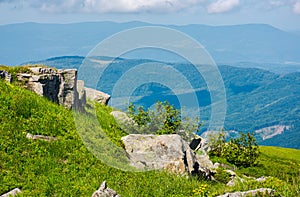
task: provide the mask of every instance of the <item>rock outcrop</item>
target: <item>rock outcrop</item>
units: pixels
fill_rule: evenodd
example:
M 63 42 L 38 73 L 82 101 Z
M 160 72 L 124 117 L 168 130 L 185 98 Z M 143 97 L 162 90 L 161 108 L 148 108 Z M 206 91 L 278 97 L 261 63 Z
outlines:
M 8 82 L 11 83 L 12 79 L 11 73 L 10 75 L 7 71 L 3 70 L 0 70 L 0 79 L 3 79 Z
M 51 101 L 59 104 L 64 106 L 69 109 L 76 108 L 77 103 L 75 102 L 79 100 L 77 97 L 78 96 L 77 91 L 77 70 L 73 69 L 57 70 L 52 68 L 36 67 L 29 67 L 30 73 L 19 73 L 17 76 L 18 80 L 24 82 L 26 88 L 31 90 L 39 95 L 47 98 Z
M 103 92 L 90 88 L 85 87 L 86 97 L 91 100 L 107 105 L 110 99 L 110 95 L 107 94 Z
M 227 193 L 223 195 L 217 196 L 218 197 L 244 197 L 248 196 L 246 197 L 253 196 L 274 196 L 274 190 L 267 188 L 259 188 L 261 189 L 252 190 L 241 192 Z
M 117 192 L 107 187 L 106 182 L 105 180 L 100 186 L 98 190 L 95 191 L 92 195 L 92 197 L 119 197 L 121 196 L 117 194 Z
M 77 109 L 81 110 L 86 103 L 86 99 L 94 100 L 103 104 L 107 104 L 110 98 L 110 95 L 104 93 L 93 89 L 84 87 L 84 81 L 80 80 L 77 80 L 77 69 L 57 69 L 46 67 L 29 67 L 29 73 L 21 73 L 17 74 L 17 79 L 24 83 L 25 88 L 37 93 L 38 95 L 43 96 L 47 98 L 51 101 L 59 104 L 64 106 L 69 109 Z M 8 76 L 8 73 L 2 72 L 1 77 L 4 76 L 4 77 Z
M 202 161 L 197 159 L 195 153 L 190 148 L 188 144 L 180 136 L 176 134 L 168 135 L 151 135 L 132 134 L 121 138 L 122 139 L 124 146 L 132 165 L 137 168 L 141 170 L 153 170 L 151 169 L 162 170 L 162 169 L 178 174 L 183 174 L 187 173 L 192 174 L 207 173 L 208 169 L 202 166 Z

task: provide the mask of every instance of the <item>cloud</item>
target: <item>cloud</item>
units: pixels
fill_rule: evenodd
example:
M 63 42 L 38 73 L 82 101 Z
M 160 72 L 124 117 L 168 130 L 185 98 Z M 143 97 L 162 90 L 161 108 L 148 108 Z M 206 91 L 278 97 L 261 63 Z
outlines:
M 300 14 L 300 1 L 298 1 L 294 4 L 293 9 L 294 13 L 299 14 Z
M 208 13 L 220 13 L 227 12 L 233 9 L 238 6 L 239 6 L 240 2 L 239 0 L 219 0 L 215 2 L 210 4 L 209 5 L 207 9 L 208 11 Z
M 82 12 L 105 13 L 113 12 L 116 13 L 135 13 L 144 12 L 165 13 L 181 11 L 187 9 L 200 5 L 207 0 L 29 0 L 25 1 L 17 0 L 0 0 L 0 4 L 4 2 L 9 3 L 21 4 L 25 4 L 30 7 L 36 8 L 44 12 Z

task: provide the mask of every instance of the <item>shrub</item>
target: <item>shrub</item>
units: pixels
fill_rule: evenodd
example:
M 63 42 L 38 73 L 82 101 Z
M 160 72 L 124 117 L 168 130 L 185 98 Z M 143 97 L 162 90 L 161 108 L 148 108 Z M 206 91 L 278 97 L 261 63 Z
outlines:
M 256 140 L 253 133 L 240 133 L 240 137 L 234 138 L 230 138 L 229 142 L 226 143 L 225 136 L 225 132 L 220 132 L 222 133 L 213 134 L 209 137 L 211 148 L 210 154 L 213 155 L 226 158 L 228 162 L 237 166 L 249 167 L 257 164 L 257 159 L 260 154 L 259 148 Z
M 186 117 L 181 117 L 180 111 L 172 106 L 167 101 L 163 102 L 158 101 L 154 104 L 154 108 L 146 110 L 141 106 L 138 107 L 131 103 L 128 108 L 128 114 L 140 128 L 135 128 L 135 132 L 142 133 L 153 133 L 161 135 L 162 134 L 174 134 L 176 133 L 181 135 L 186 140 L 190 139 L 192 135 L 200 130 L 200 126 L 199 122 L 197 118 L 193 119 Z M 131 130 L 129 133 L 133 133 Z
M 260 153 L 258 145 L 253 133 L 246 133 L 248 134 L 242 133 L 241 132 L 240 137 L 236 138 L 231 138 L 229 142 L 225 145 L 224 150 L 224 156 L 226 157 L 227 161 L 236 165 L 237 166 L 249 167 L 257 164 L 256 162 L 258 157 Z

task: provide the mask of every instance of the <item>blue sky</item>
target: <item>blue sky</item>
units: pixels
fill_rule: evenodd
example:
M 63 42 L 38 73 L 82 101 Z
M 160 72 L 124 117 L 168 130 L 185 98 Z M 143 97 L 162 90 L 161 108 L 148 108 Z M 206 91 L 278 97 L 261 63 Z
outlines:
M 282 29 L 289 30 L 300 30 L 300 0 L 63 0 L 0 0 L 0 24 L 6 24 L 24 22 L 57 23 L 68 23 L 88 21 L 104 21 L 106 20 L 120 22 L 137 20 L 147 22 L 161 24 L 175 24 L 179 25 L 186 24 L 230 25 L 234 24 L 261 23 L 269 24 Z

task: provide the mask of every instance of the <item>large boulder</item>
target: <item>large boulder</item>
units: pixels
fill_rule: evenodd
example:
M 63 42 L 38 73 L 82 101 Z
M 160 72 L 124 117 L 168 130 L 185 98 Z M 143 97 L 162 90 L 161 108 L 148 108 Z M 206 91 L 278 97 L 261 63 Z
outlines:
M 167 135 L 150 135 L 132 134 L 122 138 L 125 148 L 132 165 L 141 170 L 153 170 L 151 169 L 161 170 L 163 169 L 177 174 L 192 173 L 197 170 L 197 163 L 201 163 L 201 161 L 196 161 L 196 157 L 194 152 L 190 149 L 188 144 L 177 134 Z
M 96 90 L 92 88 L 89 88 L 85 87 L 86 97 L 91 100 L 94 101 L 107 105 L 110 99 L 110 95 L 107 94 L 103 92 Z
M 47 98 L 51 101 L 59 104 L 64 106 L 69 109 L 74 108 L 78 105 L 77 80 L 77 69 L 66 69 L 58 70 L 53 68 L 43 67 L 31 67 L 29 69 L 30 73 L 19 73 L 17 76 L 18 80 L 24 82 L 26 88 L 31 90 L 39 95 Z

